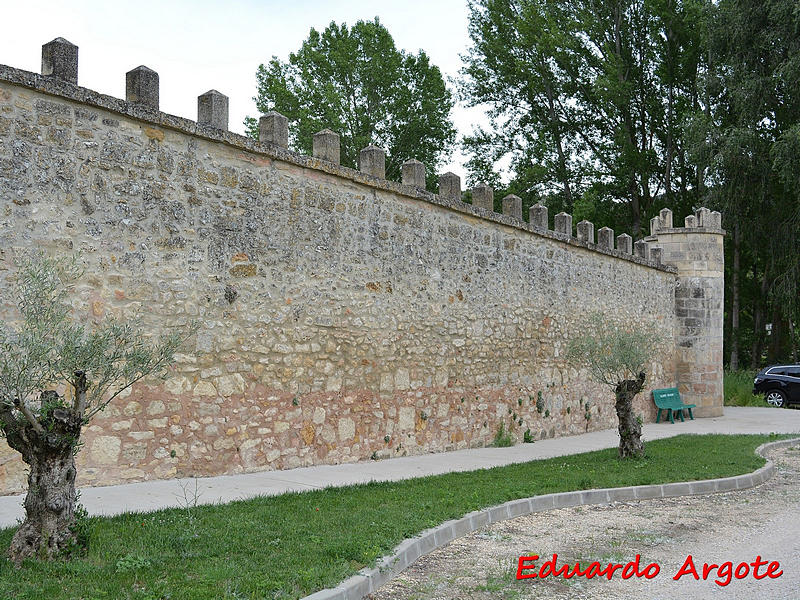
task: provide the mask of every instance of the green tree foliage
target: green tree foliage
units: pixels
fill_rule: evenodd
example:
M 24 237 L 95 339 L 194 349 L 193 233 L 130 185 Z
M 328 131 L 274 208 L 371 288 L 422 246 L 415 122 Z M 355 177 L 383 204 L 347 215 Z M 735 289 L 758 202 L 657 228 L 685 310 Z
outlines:
M 639 373 L 646 370 L 648 364 L 652 361 L 661 340 L 657 333 L 647 327 L 639 325 L 617 325 L 600 313 L 593 313 L 588 320 L 584 335 L 575 338 L 569 343 L 567 356 L 570 361 L 587 367 L 593 379 L 614 389 L 621 381 L 638 377 Z
M 52 557 L 70 548 L 76 541 L 75 455 L 79 448 L 81 429 L 116 396 L 137 381 L 151 374 L 161 374 L 171 362 L 183 336 L 174 333 L 156 341 L 149 341 L 136 323 L 107 319 L 93 327 L 73 318 L 68 297 L 71 287 L 81 274 L 76 259 L 51 259 L 38 254 L 21 265 L 11 292 L 19 313 L 16 321 L 0 323 L 0 431 L 11 447 L 21 453 L 23 461 L 29 465 L 28 492 L 25 503 L 26 519 L 13 538 L 9 554 L 16 564 L 29 557 Z
M 619 453 L 622 458 L 644 455 L 644 446 L 641 440 L 641 422 L 633 412 L 632 401 L 644 386 L 648 364 L 654 359 L 661 338 L 655 331 L 642 325 L 635 324 L 617 325 L 601 313 L 593 313 L 589 318 L 584 334 L 573 338 L 568 347 L 567 360 L 574 364 L 586 367 L 594 380 L 610 387 L 615 393 L 615 407 L 618 417 L 620 438 Z
M 454 102 L 440 71 L 423 51 L 413 54 L 397 49 L 389 32 L 377 19 L 373 21 L 359 21 L 351 27 L 333 22 L 321 33 L 312 28 L 301 48 L 284 62 L 275 57 L 257 70 L 257 107 L 263 113 L 274 110 L 288 117 L 290 124 L 290 142 L 293 149 L 307 154 L 311 154 L 313 134 L 325 128 L 334 130 L 341 135 L 341 163 L 355 169 L 360 150 L 372 143 L 387 151 L 386 178 L 399 180 L 404 160 L 414 158 L 425 163 L 430 184 L 435 181 L 435 170 L 449 154 L 455 139 L 455 130 L 449 116 Z M 245 123 L 252 135 L 257 138 L 257 122 L 249 117 Z
M 510 153 L 512 178 L 509 188 L 522 197 L 544 198 L 553 208 L 571 211 L 583 194 L 603 222 L 631 231 L 637 239 L 650 214 L 658 210 L 654 200 L 690 203 L 697 196 L 698 168 L 687 160 L 688 149 L 679 128 L 687 113 L 700 105 L 698 78 L 701 71 L 702 31 L 693 26 L 703 10 L 701 0 L 636 0 L 630 3 L 613 0 L 479 0 L 470 4 L 470 34 L 473 44 L 467 55 L 461 94 L 470 105 L 488 104 L 492 128 L 480 129 L 463 142 L 472 156 L 468 166 L 475 178 L 489 179 L 497 161 Z
M 709 55 L 713 66 L 707 86 L 710 107 L 706 115 L 697 115 L 695 126 L 701 132 L 697 152 L 709 156 L 710 201 L 723 210 L 731 232 L 726 259 L 726 312 L 729 319 L 726 329 L 727 357 L 733 370 L 748 361 L 752 368 L 763 366 L 764 362 L 798 361 L 798 322 L 800 311 L 800 159 L 800 13 L 796 2 L 788 0 L 721 0 L 709 13 Z M 772 323 L 771 335 L 764 336 L 766 323 Z

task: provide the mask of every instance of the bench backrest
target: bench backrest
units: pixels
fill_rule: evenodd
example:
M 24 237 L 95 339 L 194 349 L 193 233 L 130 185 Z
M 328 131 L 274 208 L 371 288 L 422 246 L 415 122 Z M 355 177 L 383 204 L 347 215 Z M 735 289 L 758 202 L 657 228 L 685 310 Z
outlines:
M 679 394 L 678 388 L 667 388 L 661 389 L 653 390 L 653 396 L 656 406 L 660 407 L 664 407 L 682 403 Z

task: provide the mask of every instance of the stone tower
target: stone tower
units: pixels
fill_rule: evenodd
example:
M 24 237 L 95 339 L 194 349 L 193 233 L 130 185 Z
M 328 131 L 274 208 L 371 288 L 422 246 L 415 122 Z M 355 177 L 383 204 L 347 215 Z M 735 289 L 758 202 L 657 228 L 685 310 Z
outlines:
M 695 414 L 702 417 L 722 416 L 723 412 L 723 319 L 724 263 L 723 240 L 725 233 L 721 226 L 721 214 L 701 207 L 694 215 L 686 216 L 684 228 L 673 227 L 671 210 L 664 209 L 651 220 L 651 235 L 646 239 L 651 245 L 662 249 L 663 264 L 674 266 L 677 270 L 675 297 L 675 314 L 676 380 L 683 402 L 698 405 Z

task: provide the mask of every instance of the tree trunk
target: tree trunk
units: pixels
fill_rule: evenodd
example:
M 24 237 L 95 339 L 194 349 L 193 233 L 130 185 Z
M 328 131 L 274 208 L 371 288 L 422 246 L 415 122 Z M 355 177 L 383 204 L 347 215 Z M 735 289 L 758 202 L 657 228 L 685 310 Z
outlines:
M 632 405 L 633 400 L 643 387 L 645 379 L 645 373 L 641 372 L 636 380 L 624 380 L 615 387 L 616 401 L 615 406 L 618 418 L 620 439 L 619 450 L 619 457 L 624 458 L 644 455 L 644 445 L 641 439 L 641 424 L 634 413 Z
M 768 279 L 769 265 L 766 265 L 763 275 L 760 288 L 761 292 L 755 302 L 754 325 L 754 336 L 751 355 L 751 370 L 757 370 L 761 368 L 763 346 L 765 335 L 765 329 L 764 316 L 767 293 L 769 290 Z
M 733 251 L 732 282 L 731 330 L 730 333 L 730 360 L 729 367 L 731 371 L 737 371 L 739 368 L 739 328 L 740 294 L 739 278 L 740 272 L 740 234 L 739 221 L 734 222 Z
M 29 465 L 28 490 L 24 504 L 26 515 L 25 520 L 13 537 L 9 550 L 9 558 L 18 567 L 25 558 L 51 559 L 77 542 L 74 530 L 76 497 L 75 483 L 76 473 L 74 450 L 79 440 L 82 423 L 73 410 L 57 407 L 48 412 L 40 419 L 45 431 L 40 436 L 27 421 L 15 418 L 10 422 L 10 411 L 5 411 L 3 424 L 9 445 L 21 453 L 24 461 Z
M 75 482 L 76 468 L 71 448 L 64 452 L 47 452 L 36 455 L 30 463 L 30 470 L 28 478 L 28 490 L 25 501 L 26 519 L 13 538 L 9 550 L 9 559 L 19 566 L 24 558 L 50 559 L 76 543 L 74 530 L 76 497 Z

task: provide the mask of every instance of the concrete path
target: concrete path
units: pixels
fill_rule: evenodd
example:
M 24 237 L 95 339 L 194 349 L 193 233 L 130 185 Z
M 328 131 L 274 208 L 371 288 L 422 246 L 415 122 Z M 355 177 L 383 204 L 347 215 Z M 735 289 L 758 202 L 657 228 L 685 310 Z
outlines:
M 198 504 L 222 503 L 261 495 L 275 495 L 291 491 L 298 491 L 376 481 L 392 481 L 451 472 L 466 471 L 596 450 L 617 446 L 619 438 L 616 428 L 579 435 L 538 441 L 532 444 L 521 444 L 508 448 L 481 448 L 357 463 L 308 467 L 295 469 L 203 478 L 191 478 L 144 482 L 112 486 L 81 488 L 81 502 L 91 515 L 108 515 L 183 506 L 196 495 Z M 800 433 L 800 411 L 769 408 L 752 408 L 726 407 L 724 417 L 697 419 L 692 421 L 643 425 L 643 437 L 645 441 L 668 437 L 684 433 Z M 0 497 L 0 528 L 13 525 L 25 515 L 22 506 L 24 495 Z

